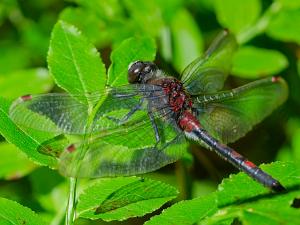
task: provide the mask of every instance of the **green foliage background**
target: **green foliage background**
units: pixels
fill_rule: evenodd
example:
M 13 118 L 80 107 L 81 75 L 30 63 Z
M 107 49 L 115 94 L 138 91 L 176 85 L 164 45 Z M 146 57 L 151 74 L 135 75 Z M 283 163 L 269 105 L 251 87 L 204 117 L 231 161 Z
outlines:
M 63 224 L 67 199 L 67 180 L 52 169 L 57 163 L 55 159 L 36 152 L 38 142 L 50 135 L 20 130 L 7 115 L 11 100 L 25 94 L 56 92 L 62 88 L 71 93 L 78 93 L 82 88 L 89 91 L 97 90 L 107 84 L 117 86 L 126 83 L 126 71 L 128 63 L 138 59 L 153 60 L 156 52 L 155 62 L 168 73 L 177 76 L 188 63 L 202 54 L 211 41 L 221 29 L 227 28 L 236 35 L 240 47 L 234 58 L 231 74 L 224 89 L 236 87 L 262 77 L 280 75 L 289 83 L 289 100 L 248 134 L 232 146 L 256 163 L 280 161 L 263 167 L 290 188 L 289 194 L 273 195 L 243 174 L 233 175 L 216 188 L 223 178 L 236 171 L 213 154 L 192 143 L 188 148 L 193 154 L 187 153 L 182 160 L 153 173 L 143 175 L 144 180 L 137 177 L 92 180 L 81 180 L 76 224 L 144 224 L 187 224 L 280 224 L 300 224 L 299 193 L 300 173 L 300 47 L 300 0 L 187 0 L 146 1 L 138 0 L 70 0 L 66 1 L 56 0 L 1 0 L 0 5 L 0 135 L 0 224 L 53 224 Z M 66 53 L 64 47 L 69 43 L 75 54 L 82 57 L 76 59 L 80 68 L 84 68 L 84 74 L 72 69 L 73 63 L 58 66 Z M 107 80 L 98 78 L 92 74 L 105 75 L 107 69 Z M 82 87 L 75 81 L 83 79 L 87 87 Z M 101 54 L 92 53 L 93 44 Z M 57 76 L 62 70 L 67 77 Z M 51 31 L 56 23 L 56 27 L 51 38 Z M 89 60 L 89 65 L 84 64 L 84 60 Z M 78 34 L 73 25 L 80 30 Z M 49 45 L 53 47 L 48 53 Z

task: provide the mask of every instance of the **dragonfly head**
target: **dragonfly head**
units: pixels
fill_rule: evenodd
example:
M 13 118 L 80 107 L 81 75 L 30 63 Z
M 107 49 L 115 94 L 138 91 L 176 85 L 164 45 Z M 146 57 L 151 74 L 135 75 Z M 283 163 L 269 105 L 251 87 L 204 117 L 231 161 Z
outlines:
M 138 61 L 134 61 L 136 62 L 131 63 L 128 68 L 128 79 L 129 83 L 146 83 L 151 79 L 155 77 L 155 72 L 156 72 L 158 68 L 157 67 L 154 63 L 150 62 Z

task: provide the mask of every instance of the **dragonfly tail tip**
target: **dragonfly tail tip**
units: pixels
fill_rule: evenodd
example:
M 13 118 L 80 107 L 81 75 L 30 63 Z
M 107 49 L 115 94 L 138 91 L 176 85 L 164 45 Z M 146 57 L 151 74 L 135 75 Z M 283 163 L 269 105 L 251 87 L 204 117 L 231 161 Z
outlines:
M 273 184 L 271 188 L 273 191 L 278 192 L 282 192 L 286 191 L 286 188 L 278 182 L 277 182 Z

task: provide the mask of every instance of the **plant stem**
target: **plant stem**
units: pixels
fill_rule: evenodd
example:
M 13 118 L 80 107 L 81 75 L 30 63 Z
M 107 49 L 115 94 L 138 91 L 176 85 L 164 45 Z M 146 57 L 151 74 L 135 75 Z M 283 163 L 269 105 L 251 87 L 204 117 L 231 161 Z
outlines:
M 67 208 L 66 212 L 66 216 L 65 225 L 72 225 L 75 217 L 75 212 L 76 194 L 76 190 L 77 180 L 78 179 L 70 177 L 72 178 L 69 178 L 69 196 Z
M 282 6 L 278 1 L 274 1 L 257 22 L 256 24 L 255 24 L 244 32 L 240 33 L 237 37 L 238 42 L 239 44 L 243 44 L 247 42 L 254 37 L 264 32 L 268 26 L 270 22 L 279 11 L 281 10 Z

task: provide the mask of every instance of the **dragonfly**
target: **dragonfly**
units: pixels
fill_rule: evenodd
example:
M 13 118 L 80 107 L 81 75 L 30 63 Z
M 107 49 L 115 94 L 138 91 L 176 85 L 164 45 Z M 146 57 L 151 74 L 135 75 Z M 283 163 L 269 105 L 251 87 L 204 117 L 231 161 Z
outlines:
M 285 189 L 280 182 L 230 147 L 226 145 L 235 141 L 251 130 L 253 126 L 261 121 L 286 100 L 287 96 L 287 85 L 282 77 L 267 77 L 230 90 L 221 91 L 231 68 L 230 62 L 237 47 L 235 37 L 227 31 L 222 31 L 216 38 L 203 56 L 196 59 L 185 68 L 178 78 L 168 75 L 153 62 L 145 61 L 135 61 L 128 66 L 128 84 L 117 87 L 107 87 L 101 91 L 93 93 L 72 94 L 64 93 L 53 93 L 22 96 L 13 102 L 10 109 L 10 117 L 20 126 L 24 129 L 31 129 L 53 134 L 53 138 L 43 141 L 37 150 L 41 153 L 59 158 L 59 171 L 66 176 L 80 178 L 91 178 L 136 175 L 156 170 L 181 158 L 187 149 L 187 140 L 195 141 L 201 145 L 215 152 L 238 169 L 244 172 L 258 182 L 274 191 L 281 191 Z

